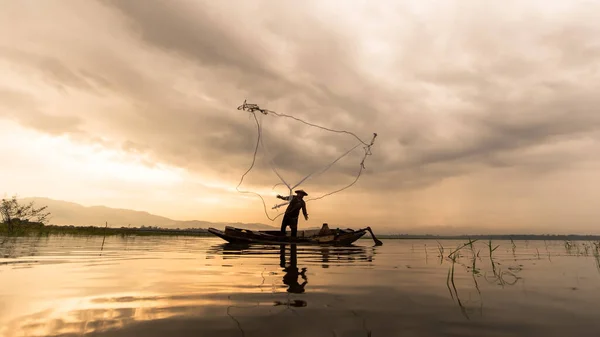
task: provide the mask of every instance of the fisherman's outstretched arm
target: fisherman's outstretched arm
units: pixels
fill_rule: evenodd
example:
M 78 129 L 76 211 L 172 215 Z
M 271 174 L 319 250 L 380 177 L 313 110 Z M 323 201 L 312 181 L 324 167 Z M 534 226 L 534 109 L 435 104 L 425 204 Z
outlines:
M 285 196 L 277 195 L 277 198 L 284 200 L 288 200 L 288 201 L 290 200 L 290 196 Z

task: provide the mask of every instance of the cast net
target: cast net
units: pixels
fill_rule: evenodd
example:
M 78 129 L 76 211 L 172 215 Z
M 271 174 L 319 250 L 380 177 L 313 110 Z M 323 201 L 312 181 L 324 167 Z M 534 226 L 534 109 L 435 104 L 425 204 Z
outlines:
M 247 112 L 256 125 L 256 140 L 250 166 L 242 175 L 236 189 L 240 193 L 252 194 L 260 198 L 266 217 L 272 221 L 284 214 L 287 202 L 275 203 L 268 207 L 265 198 L 273 198 L 277 194 L 292 196 L 297 189 L 305 189 L 310 195 L 304 199 L 307 203 L 325 198 L 345 190 L 356 184 L 366 167 L 365 162 L 372 152 L 370 151 L 378 134 L 374 133 L 369 141 L 363 140 L 353 132 L 335 129 L 312 123 L 290 115 L 261 108 L 256 104 L 252 104 L 245 102 L 237 108 Z M 262 173 L 254 177 L 254 188 L 249 190 L 239 188 L 255 169 Z M 336 176 L 335 183 L 331 178 Z M 269 186 L 262 189 L 258 186 Z M 263 173 L 271 171 L 268 175 Z

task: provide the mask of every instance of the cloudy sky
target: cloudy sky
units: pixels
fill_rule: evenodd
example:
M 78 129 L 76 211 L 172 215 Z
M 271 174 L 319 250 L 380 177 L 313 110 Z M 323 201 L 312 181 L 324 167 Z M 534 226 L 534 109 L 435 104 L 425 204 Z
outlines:
M 307 203 L 311 226 L 326 222 L 344 226 L 396 227 L 399 231 L 420 228 L 467 227 L 499 232 L 600 232 L 600 94 L 600 2 L 588 1 L 293 1 L 56 1 L 0 0 L 0 191 L 3 195 L 42 196 L 80 203 L 143 210 L 173 218 L 270 223 L 259 198 L 236 191 L 237 183 L 252 161 L 257 132 L 253 115 L 236 109 L 245 99 L 262 107 L 334 129 L 351 131 L 368 143 L 374 132 L 379 133 L 360 179 L 354 186 L 337 194 Z M 358 143 L 352 136 L 320 130 L 287 118 L 260 115 L 264 138 L 255 166 L 239 188 L 263 194 L 271 217 L 276 193 L 287 193 L 271 168 L 276 167 L 288 184 L 321 169 Z M 361 146 L 325 172 L 301 185 L 314 198 L 353 182 L 364 151 Z

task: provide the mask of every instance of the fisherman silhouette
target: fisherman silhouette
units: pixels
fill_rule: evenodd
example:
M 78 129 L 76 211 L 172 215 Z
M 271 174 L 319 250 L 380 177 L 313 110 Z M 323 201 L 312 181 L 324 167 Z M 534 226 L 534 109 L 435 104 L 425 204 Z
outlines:
M 288 286 L 287 292 L 294 293 L 305 293 L 305 287 L 308 282 L 306 275 L 306 268 L 304 268 L 300 271 L 297 266 L 297 245 L 291 245 L 290 264 L 286 267 L 285 245 L 280 245 L 280 265 L 285 273 L 283 277 L 283 283 Z M 301 285 L 297 279 L 301 276 L 304 281 Z
M 287 207 L 282 221 L 281 228 L 281 233 L 286 236 L 286 228 L 289 226 L 291 229 L 291 235 L 293 238 L 297 237 L 298 218 L 301 210 L 304 216 L 305 220 L 308 221 L 308 215 L 306 207 L 306 203 L 303 198 L 308 195 L 304 190 L 297 190 L 295 196 L 285 196 L 277 195 L 277 198 L 289 201 L 288 207 Z

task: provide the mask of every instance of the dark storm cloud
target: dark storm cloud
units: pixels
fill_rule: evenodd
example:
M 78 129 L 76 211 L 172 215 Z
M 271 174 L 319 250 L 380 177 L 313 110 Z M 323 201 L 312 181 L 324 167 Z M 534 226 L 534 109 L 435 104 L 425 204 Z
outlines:
M 273 100 L 294 86 L 285 79 L 277 75 L 269 65 L 269 52 L 263 49 L 260 43 L 260 35 L 256 36 L 249 34 L 249 38 L 245 39 L 233 29 L 226 28 L 236 26 L 226 19 L 226 13 L 211 13 L 209 3 L 204 3 L 201 7 L 189 2 L 179 2 L 153 1 L 149 2 L 117 1 L 108 1 L 100 1 L 119 10 L 130 22 L 131 29 L 140 36 L 142 40 L 152 47 L 165 51 L 174 53 L 190 61 L 211 69 L 213 73 L 219 73 L 224 77 L 214 80 L 226 80 L 235 85 L 253 86 L 257 84 L 262 87 L 259 95 Z
M 371 103 L 363 99 L 344 96 L 340 89 L 330 85 L 350 87 L 356 91 L 362 91 L 369 86 L 369 80 L 356 71 L 351 39 L 312 17 L 303 10 L 295 11 L 296 17 L 289 14 L 289 9 L 270 5 L 268 14 L 260 14 L 254 19 L 268 27 L 270 22 L 273 27 L 268 28 L 257 26 L 255 30 L 245 30 L 237 24 L 234 17 L 228 17 L 226 12 L 211 8 L 210 2 L 183 2 L 177 3 L 154 1 L 149 3 L 114 1 L 102 1 L 116 8 L 129 19 L 132 28 L 148 45 L 158 49 L 176 53 L 189 60 L 211 70 L 209 76 L 214 76 L 221 84 L 230 83 L 260 100 L 272 100 L 284 97 L 288 100 L 294 99 L 293 104 L 285 104 L 286 108 L 297 108 L 303 102 L 298 97 L 317 103 L 319 108 L 316 114 L 326 116 L 333 107 L 337 113 L 354 113 L 360 115 L 373 110 Z M 284 41 L 290 53 L 289 58 L 294 65 L 294 73 L 286 73 L 279 68 L 279 62 L 271 56 L 274 51 L 264 40 L 270 36 L 266 33 L 272 33 L 274 38 Z M 297 25 L 285 20 L 291 16 Z M 293 28 L 287 28 L 283 23 L 289 23 Z M 371 88 L 375 92 L 380 90 Z M 298 29 L 302 27 L 311 29 Z
M 141 3 L 105 1 L 105 3 L 115 7 L 131 21 L 132 28 L 149 46 L 170 52 L 174 52 L 205 68 L 211 68 L 210 76 L 226 89 L 227 83 L 240 84 L 240 79 L 245 79 L 244 93 L 253 97 L 263 97 L 269 100 L 281 97 L 283 93 L 288 97 L 304 96 L 310 101 L 328 104 L 333 107 L 338 101 L 361 111 L 370 111 L 364 104 L 347 98 L 343 99 L 321 83 L 316 83 L 318 88 L 312 88 L 312 83 L 294 83 L 274 69 L 267 50 L 260 44 L 261 34 L 250 33 L 243 36 L 227 21 L 214 19 L 209 13 L 192 7 L 186 7 L 181 3 L 173 6 L 162 2 L 153 2 L 151 7 Z M 184 150 L 169 149 L 170 154 L 194 154 L 197 148 L 207 156 L 235 158 L 236 155 L 247 161 L 253 149 L 253 143 L 256 138 L 256 132 L 251 123 L 242 124 L 227 120 L 216 121 L 213 125 L 212 120 L 198 127 L 199 132 L 195 135 L 193 130 L 187 130 L 190 134 Z M 338 72 L 334 66 L 340 63 L 342 52 L 329 53 L 340 48 L 341 43 L 323 31 L 321 42 L 316 44 L 317 47 L 328 46 L 314 50 L 309 47 L 316 42 L 305 36 L 306 45 L 298 45 L 293 48 L 299 51 L 299 55 L 295 55 L 301 70 L 314 68 L 313 77 L 323 70 L 329 70 L 332 76 L 353 72 L 346 64 Z M 304 150 L 302 144 L 276 141 L 271 144 L 271 150 L 277 163 L 281 163 L 281 168 L 303 172 L 320 168 L 323 165 L 313 165 L 311 159 L 319 156 Z M 158 111 L 154 107 L 157 121 L 169 111 L 173 122 L 178 124 L 176 128 L 183 131 L 194 117 L 181 118 L 175 110 L 157 102 L 166 110 Z M 316 114 L 323 116 L 326 121 L 333 114 L 321 104 Z M 336 61 L 325 67 L 319 64 L 327 54 Z M 209 112 L 204 112 L 202 106 L 194 106 L 198 115 L 206 116 Z M 358 80 L 358 76 L 354 74 L 354 83 Z M 274 132 L 270 130 L 265 130 L 265 134 Z M 317 137 L 309 132 L 307 136 Z M 349 146 L 346 141 L 340 145 Z M 286 34 L 279 29 L 278 34 Z M 207 148 L 207 143 L 215 146 Z M 275 135 L 270 139 L 278 139 Z
M 102 1 L 105 3 L 118 9 L 133 22 L 133 29 L 140 34 L 143 40 L 152 46 L 174 52 L 207 66 L 234 68 L 247 75 L 269 76 L 268 64 L 260 59 L 269 55 L 265 52 L 260 53 L 260 48 L 252 49 L 253 43 L 235 36 L 233 32 L 223 29 L 227 21 L 218 13 L 209 13 L 208 7 L 201 9 L 195 7 L 189 2 L 152 1 L 148 2 L 120 1 Z
M 451 177 L 490 167 L 550 167 L 560 170 L 560 153 L 546 152 L 533 159 L 521 154 L 543 144 L 553 144 L 588 136 L 598 142 L 599 118 L 595 89 L 600 83 L 596 70 L 600 59 L 597 24 L 580 20 L 580 13 L 569 13 L 557 23 L 542 20 L 515 27 L 500 16 L 483 20 L 467 14 L 456 14 L 458 24 L 444 27 L 442 20 L 429 19 L 441 26 L 431 27 L 411 17 L 404 18 L 407 25 L 414 25 L 413 30 L 390 30 L 384 39 L 393 57 L 386 75 L 377 77 L 371 73 L 380 60 L 365 57 L 359 28 L 349 33 L 331 17 L 326 21 L 310 3 L 296 5 L 295 9 L 281 3 L 259 2 L 249 7 L 209 1 L 105 1 L 99 2 L 107 21 L 124 33 L 103 41 L 127 41 L 95 49 L 76 47 L 68 54 L 60 53 L 54 44 L 45 55 L 0 49 L 0 53 L 15 63 L 44 74 L 52 83 L 109 99 L 117 96 L 129 106 L 84 117 L 110 126 L 111 136 L 128 151 L 151 153 L 156 159 L 193 170 L 208 169 L 235 180 L 250 164 L 256 139 L 256 127 L 246 112 L 234 110 L 245 98 L 268 109 L 297 116 L 328 127 L 354 131 L 367 142 L 374 131 L 380 135 L 367 162 L 368 178 L 381 188 L 423 186 Z M 303 176 L 334 160 L 337 154 L 355 144 L 352 139 L 290 123 L 264 129 L 272 156 L 281 169 Z M 360 150 L 329 172 L 323 184 L 340 184 L 356 173 L 362 154 Z M 80 129 L 77 118 L 65 112 L 62 129 Z M 27 125 L 52 128 L 55 123 L 42 114 Z M 273 174 L 261 160 L 256 167 L 267 177 Z M 93 37 L 101 28 L 91 25 L 87 34 Z M 571 156 L 565 167 L 580 159 Z M 96 134 L 92 125 L 87 132 Z M 169 59 L 168 66 L 159 61 Z

